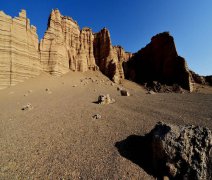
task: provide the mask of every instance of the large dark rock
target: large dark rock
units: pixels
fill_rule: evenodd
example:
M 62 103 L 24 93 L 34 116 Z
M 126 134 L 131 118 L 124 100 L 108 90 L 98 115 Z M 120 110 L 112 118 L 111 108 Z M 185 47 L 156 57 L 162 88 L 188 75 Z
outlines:
M 123 64 L 125 75 L 126 78 L 141 84 L 148 83 L 153 81 L 157 81 L 163 84 L 171 85 L 176 84 L 180 85 L 183 88 L 192 91 L 191 80 L 189 71 L 185 59 L 179 56 L 178 55 L 175 46 L 174 40 L 172 36 L 170 36 L 168 32 L 164 32 L 152 37 L 151 42 L 147 46 L 136 53 L 133 56 L 129 61 Z
M 212 134 L 210 130 L 206 128 L 191 125 L 183 126 L 179 126 L 166 124 L 162 123 L 158 123 L 149 135 L 151 138 L 152 155 L 153 163 L 153 168 L 156 172 L 157 175 L 163 176 L 167 176 L 171 179 L 181 179 L 204 180 L 212 180 Z

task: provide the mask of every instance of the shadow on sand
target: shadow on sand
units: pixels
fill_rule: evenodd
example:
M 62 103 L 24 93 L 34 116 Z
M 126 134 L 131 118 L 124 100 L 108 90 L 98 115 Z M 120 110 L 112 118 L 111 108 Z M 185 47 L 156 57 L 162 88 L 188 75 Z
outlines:
M 119 142 L 116 142 L 115 146 L 118 150 L 121 155 L 122 156 L 130 160 L 134 163 L 138 165 L 150 175 L 154 176 L 155 177 L 157 176 L 155 170 L 154 172 L 152 162 L 152 158 L 151 143 L 150 145 L 151 140 L 149 136 L 147 135 L 143 136 L 131 135 L 126 138 L 126 139 Z

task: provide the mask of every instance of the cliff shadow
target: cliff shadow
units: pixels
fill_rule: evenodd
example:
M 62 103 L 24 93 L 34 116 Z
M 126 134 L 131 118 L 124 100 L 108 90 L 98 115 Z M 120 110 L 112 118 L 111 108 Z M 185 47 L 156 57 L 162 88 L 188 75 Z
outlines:
M 151 139 L 149 135 L 148 134 L 144 136 L 131 135 L 129 136 L 124 140 L 115 143 L 115 146 L 118 150 L 121 156 L 122 156 L 131 161 L 139 166 L 150 175 L 154 176 L 155 177 L 157 176 L 155 170 L 154 172 L 152 160 L 153 159 L 152 155 L 151 144 Z

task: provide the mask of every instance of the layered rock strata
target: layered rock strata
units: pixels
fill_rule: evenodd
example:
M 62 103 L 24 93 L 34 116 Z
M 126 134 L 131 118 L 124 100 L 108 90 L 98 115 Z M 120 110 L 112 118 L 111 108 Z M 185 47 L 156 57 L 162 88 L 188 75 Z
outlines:
M 44 71 L 48 72 L 52 74 L 59 75 L 67 73 L 70 69 L 74 71 L 79 71 L 83 72 L 89 69 L 96 69 L 96 67 L 93 50 L 93 46 L 94 36 L 91 29 L 87 28 L 80 29 L 76 21 L 69 17 L 63 16 L 60 13 L 58 9 L 52 11 L 48 21 L 48 28 L 43 38 L 40 43 L 41 63 Z
M 161 83 L 169 85 L 175 84 L 179 85 L 185 89 L 192 91 L 191 76 L 188 68 L 185 59 L 179 56 L 178 55 L 176 50 L 174 41 L 173 37 L 168 34 L 170 33 L 164 32 L 152 37 L 151 42 L 147 46 L 136 53 L 133 56 L 128 62 L 124 64 L 125 75 L 127 79 L 140 83 L 149 83 L 153 81 L 158 81 Z
M 16 83 L 21 82 L 28 78 L 38 75 L 40 72 L 40 60 L 38 48 L 38 38 L 35 27 L 30 25 L 30 20 L 26 16 L 26 11 L 22 10 L 17 17 L 13 18 L 7 15 L 2 11 L 0 11 L 0 89 L 4 88 L 8 86 L 18 84 Z
M 76 21 L 69 17 L 61 15 L 58 9 L 54 9 L 51 13 L 49 17 L 47 29 L 43 38 L 39 44 L 35 26 L 30 26 L 30 22 L 26 15 L 26 11 L 22 10 L 18 17 L 12 18 L 0 11 L 0 89 L 21 82 L 30 77 L 37 75 L 42 71 L 48 72 L 53 75 L 61 75 L 66 73 L 70 70 L 84 72 L 88 70 L 94 70 L 98 69 L 116 83 L 121 83 L 125 77 L 138 83 L 143 83 L 155 81 L 166 84 L 177 84 L 186 89 L 192 91 L 192 81 L 201 80 L 206 80 L 211 83 L 211 76 L 204 79 L 200 78 L 188 71 L 186 62 L 182 57 L 178 56 L 175 46 L 173 37 L 166 32 L 154 36 L 149 44 L 144 48 L 134 54 L 126 52 L 121 46 L 112 46 L 112 44 L 109 31 L 104 27 L 99 33 L 93 33 L 91 29 L 86 27 L 81 30 Z M 124 71 L 122 66 L 124 62 Z

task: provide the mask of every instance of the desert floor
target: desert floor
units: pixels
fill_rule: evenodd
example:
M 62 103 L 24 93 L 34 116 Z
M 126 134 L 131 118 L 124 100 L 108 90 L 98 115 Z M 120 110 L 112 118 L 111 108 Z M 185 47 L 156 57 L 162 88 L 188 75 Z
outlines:
M 89 72 L 83 73 L 71 72 L 61 77 L 55 77 L 45 74 L 26 81 L 15 86 L 0 91 L 0 179 L 112 179 L 155 179 L 149 172 L 144 163 L 136 162 L 136 157 L 132 154 L 127 157 L 123 155 L 127 153 L 125 147 L 120 145 L 121 142 L 125 142 L 129 137 L 143 136 L 151 130 L 158 121 L 162 121 L 175 124 L 191 124 L 204 126 L 212 129 L 212 88 L 199 86 L 199 93 L 193 93 L 177 94 L 173 93 L 167 94 L 146 94 L 146 91 L 140 86 L 128 81 L 124 81 L 123 86 L 133 95 L 128 97 L 123 97 L 117 89 L 118 85 L 112 85 L 110 81 L 104 76 L 98 72 Z M 117 101 L 114 104 L 104 105 L 95 104 L 100 94 L 108 94 Z M 22 110 L 22 107 L 29 103 L 34 107 L 30 110 Z M 96 114 L 100 114 L 102 119 L 95 119 L 91 118 Z

